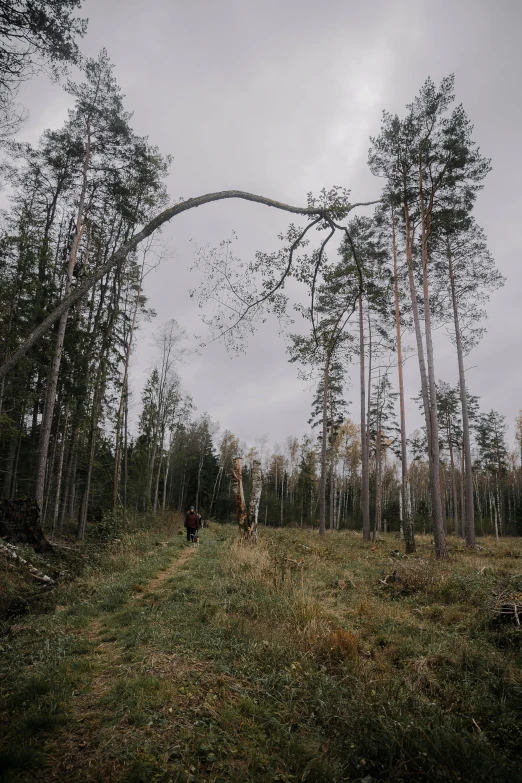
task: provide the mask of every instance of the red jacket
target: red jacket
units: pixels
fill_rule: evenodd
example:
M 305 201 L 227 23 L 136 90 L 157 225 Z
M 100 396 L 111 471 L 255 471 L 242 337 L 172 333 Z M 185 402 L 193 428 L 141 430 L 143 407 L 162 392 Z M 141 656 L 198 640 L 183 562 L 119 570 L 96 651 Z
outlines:
M 195 512 L 188 511 L 185 517 L 185 521 L 184 526 L 191 529 L 201 529 L 201 516 Z

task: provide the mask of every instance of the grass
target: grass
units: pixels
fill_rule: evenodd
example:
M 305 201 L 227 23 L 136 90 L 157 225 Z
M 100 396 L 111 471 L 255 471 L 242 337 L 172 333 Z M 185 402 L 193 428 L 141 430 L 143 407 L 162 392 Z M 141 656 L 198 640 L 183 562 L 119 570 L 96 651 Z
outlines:
M 470 553 L 453 539 L 450 562 L 436 562 L 429 538 L 420 537 L 417 555 L 405 560 L 389 556 L 398 544 L 392 534 L 370 546 L 352 532 L 328 534 L 323 541 L 310 531 L 264 529 L 257 547 L 239 545 L 234 527 L 217 527 L 204 531 L 202 546 L 188 549 L 180 536 L 171 535 L 168 546 L 156 547 L 157 533 L 141 531 L 126 535 L 105 550 L 79 580 L 56 590 L 57 612 L 17 620 L 17 634 L 8 638 L 0 678 L 5 685 L 1 725 L 4 738 L 0 777 L 13 781 L 38 780 L 155 782 L 182 781 L 244 782 L 301 781 L 316 782 L 436 781 L 513 782 L 522 780 L 518 755 L 522 746 L 521 629 L 494 619 L 495 597 L 508 589 L 521 591 L 521 543 L 481 539 L 482 549 Z

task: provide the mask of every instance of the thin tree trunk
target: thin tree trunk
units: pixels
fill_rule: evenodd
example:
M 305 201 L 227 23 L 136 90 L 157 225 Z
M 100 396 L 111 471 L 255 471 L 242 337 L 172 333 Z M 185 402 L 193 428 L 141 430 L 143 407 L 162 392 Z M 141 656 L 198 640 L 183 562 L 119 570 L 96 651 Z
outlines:
M 233 465 L 231 474 L 232 486 L 236 508 L 236 514 L 240 535 L 243 539 L 249 537 L 248 515 L 244 495 L 242 477 L 242 464 L 241 459 L 237 457 L 233 459 Z
M 328 351 L 325 360 L 323 383 L 322 420 L 321 468 L 320 487 L 320 521 L 319 534 L 324 537 L 326 529 L 326 490 L 327 468 L 327 438 L 328 392 L 330 361 L 331 357 Z
M 447 420 L 448 446 L 449 450 L 452 487 L 453 511 L 455 535 L 458 536 L 459 534 L 458 500 L 456 478 L 453 449 L 453 442 L 451 428 L 451 422 L 449 413 L 446 414 Z
M 167 485 L 168 478 L 169 472 L 170 461 L 171 451 L 171 447 L 169 444 L 169 450 L 165 460 L 164 482 L 163 485 L 162 510 L 165 511 L 166 507 Z
M 452 256 L 449 237 L 446 238 L 452 303 L 459 374 L 459 382 L 462 416 L 465 477 L 465 491 L 466 499 L 465 518 L 463 508 L 463 522 L 465 520 L 465 528 L 466 546 L 475 547 L 474 497 L 473 492 L 473 478 L 471 454 L 471 445 L 468 406 L 461 332 Z
M 80 510 L 79 520 L 77 530 L 77 540 L 83 540 L 85 536 L 85 532 L 88 510 L 88 506 L 91 484 L 91 480 L 94 461 L 96 442 L 96 426 L 97 416 L 91 426 L 87 470 L 85 485 Z
M 58 533 L 61 534 L 66 513 L 68 500 L 73 490 L 73 471 L 75 463 L 78 439 L 80 427 L 77 424 L 74 428 L 68 456 L 68 463 L 66 471 L 66 479 L 62 501 L 58 526 Z
M 78 458 L 78 448 L 76 448 L 74 452 L 74 458 L 72 468 L 72 474 L 71 489 L 69 499 L 69 503 L 68 516 L 70 520 L 73 520 L 75 515 L 76 493 L 76 481 Z
M 365 356 L 364 325 L 363 308 L 362 295 L 359 298 L 359 337 L 360 369 L 360 402 L 361 424 L 361 503 L 363 535 L 363 540 L 369 541 L 371 536 L 370 531 L 369 494 L 369 460 L 368 439 L 366 415 L 366 389 Z
M 17 431 L 16 436 L 13 432 L 10 437 L 8 451 L 7 460 L 5 466 L 3 485 L 3 495 L 4 499 L 10 498 L 13 484 L 13 476 L 14 472 L 13 468 L 14 466 L 19 436 Z
M 122 501 L 124 512 L 124 518 L 126 518 L 127 504 L 128 467 L 128 379 L 127 381 L 125 391 L 124 418 L 124 449 L 123 472 L 123 496 Z
M 69 409 L 67 405 L 65 411 L 65 416 L 62 434 L 62 438 L 57 475 L 57 479 L 52 527 L 52 536 L 55 535 L 58 519 L 60 504 L 63 469 L 65 448 L 67 437 L 67 430 L 69 414 Z
M 252 483 L 248 511 L 248 539 L 253 542 L 256 542 L 258 538 L 258 518 L 259 508 L 262 486 L 262 478 L 261 465 L 259 461 L 254 460 L 252 464 L 252 472 L 251 470 Z
M 216 493 L 217 486 L 220 479 L 223 468 L 221 465 L 218 469 L 218 471 L 214 485 L 209 512 L 209 518 L 211 517 L 214 501 Z
M 162 464 L 164 457 L 164 445 L 165 435 L 164 428 L 162 428 L 160 438 L 160 445 L 157 471 L 154 492 L 153 513 L 156 514 L 157 512 L 159 496 L 159 485 L 161 474 L 162 468 Z M 197 512 L 197 505 L 196 510 Z
M 284 485 L 285 473 L 286 472 L 282 471 L 281 492 L 280 515 L 280 521 L 282 528 L 284 525 Z
M 197 478 L 197 484 L 196 499 L 195 504 L 196 512 L 199 512 L 199 503 L 201 484 L 201 477 L 204 458 L 204 454 L 206 446 L 207 437 L 205 433 L 205 435 L 201 447 L 199 458 Z
M 494 495 L 490 490 L 490 501 L 491 515 L 494 522 L 495 536 L 498 543 L 499 540 L 499 534 L 498 513 L 498 509 L 497 511 Z
M 460 534 L 463 538 L 465 535 L 466 521 L 466 502 L 465 483 L 466 485 L 465 466 L 464 443 L 460 452 L 461 467 L 460 476 L 461 511 L 461 517 Z
M 432 336 L 430 301 L 429 292 L 428 245 L 430 206 L 426 213 L 424 199 L 422 163 L 419 158 L 419 187 L 422 239 L 421 243 L 422 259 L 423 299 L 426 348 L 428 375 L 428 390 L 429 416 L 427 423 L 431 433 L 430 454 L 430 485 L 432 505 L 433 532 L 437 557 L 442 559 L 447 557 L 447 553 L 441 492 L 440 453 L 438 423 L 437 394 L 434 364 L 434 354 Z
M 50 460 L 48 460 L 44 487 L 46 491 L 44 491 L 44 499 L 41 517 L 42 523 L 42 529 L 45 530 L 46 521 L 55 469 L 56 456 L 61 415 L 59 414 L 56 424 L 56 428 L 53 440 L 53 446 Z
M 68 306 L 60 315 L 54 351 L 48 378 L 44 409 L 41 426 L 37 460 L 35 498 L 41 510 L 43 506 L 46 468 L 57 387 L 69 308 Z M 77 213 L 75 235 L 67 263 L 67 269 L 64 293 L 64 301 L 69 297 L 77 255 L 85 224 L 85 217 L 84 213 L 87 184 L 87 175 L 90 161 L 91 143 L 90 124 L 87 128 L 87 142 L 83 165 L 82 185 Z
M 180 490 L 180 494 L 178 508 L 178 512 L 181 512 L 183 508 L 183 504 L 185 488 L 186 462 L 183 469 Z
M 121 425 L 128 385 L 128 376 L 133 339 L 143 280 L 143 276 L 145 260 L 145 255 L 144 253 L 140 276 L 139 283 L 131 322 L 125 354 L 124 371 L 118 411 L 116 421 L 115 458 L 113 481 L 113 495 L 112 506 L 115 510 L 117 503 L 119 482 L 120 476 L 120 455 L 121 433 Z
M 375 514 L 374 537 L 375 542 L 377 534 L 381 532 L 382 528 L 381 508 L 382 500 L 381 469 L 381 432 L 380 427 L 381 425 L 379 412 L 378 410 L 377 419 L 377 427 L 375 447 Z
M 335 445 L 334 441 L 335 437 L 334 432 L 334 422 L 333 401 L 331 393 L 330 395 L 330 492 L 329 515 L 329 527 L 332 532 L 334 528 L 335 514 Z
M 403 370 L 402 347 L 398 274 L 395 226 L 395 214 L 392 208 L 392 233 L 394 268 L 394 287 L 396 334 L 398 370 L 400 412 L 401 450 L 401 511 L 402 533 L 404 534 L 406 553 L 410 554 L 416 551 L 411 504 L 408 468 L 405 405 Z

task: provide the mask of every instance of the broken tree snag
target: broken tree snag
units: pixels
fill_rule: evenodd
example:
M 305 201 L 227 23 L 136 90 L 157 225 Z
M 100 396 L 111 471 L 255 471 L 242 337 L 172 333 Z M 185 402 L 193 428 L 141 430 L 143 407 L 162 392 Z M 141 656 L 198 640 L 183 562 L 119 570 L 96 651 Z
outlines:
M 252 464 L 252 486 L 248 509 L 248 536 L 250 540 L 257 541 L 258 535 L 258 516 L 262 485 L 262 478 L 261 465 L 259 461 L 254 460 Z
M 46 539 L 41 524 L 39 506 L 35 500 L 22 498 L 13 498 L 0 502 L 0 537 L 4 538 L 11 544 L 29 544 L 38 552 L 52 551 L 52 546 Z
M 248 518 L 246 505 L 244 495 L 242 479 L 242 464 L 240 458 L 234 458 L 231 474 L 232 484 L 236 508 L 236 512 L 239 530 L 242 537 L 247 538 L 249 534 Z

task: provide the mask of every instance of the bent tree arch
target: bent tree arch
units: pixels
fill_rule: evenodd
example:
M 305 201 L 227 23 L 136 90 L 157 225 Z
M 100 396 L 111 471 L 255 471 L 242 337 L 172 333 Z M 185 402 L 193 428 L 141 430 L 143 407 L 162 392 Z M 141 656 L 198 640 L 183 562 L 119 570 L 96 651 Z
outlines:
M 85 296 L 96 283 L 116 266 L 124 261 L 128 254 L 136 249 L 139 244 L 164 224 L 177 215 L 211 202 L 228 199 L 240 199 L 262 204 L 286 212 L 314 218 L 316 223 L 323 221 L 328 225 L 343 228 L 334 222 L 345 217 L 354 207 L 371 205 L 378 202 L 362 202 L 350 205 L 345 196 L 338 196 L 336 191 L 332 191 L 326 204 L 303 207 L 296 207 L 262 196 L 238 190 L 230 190 L 207 194 L 182 201 L 166 209 L 150 221 L 146 226 L 123 245 L 91 276 L 75 287 L 6 360 L 0 368 L 0 379 L 4 377 L 72 305 Z M 285 275 L 289 272 L 287 268 Z

